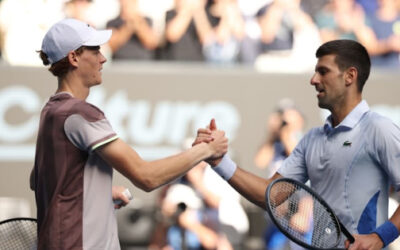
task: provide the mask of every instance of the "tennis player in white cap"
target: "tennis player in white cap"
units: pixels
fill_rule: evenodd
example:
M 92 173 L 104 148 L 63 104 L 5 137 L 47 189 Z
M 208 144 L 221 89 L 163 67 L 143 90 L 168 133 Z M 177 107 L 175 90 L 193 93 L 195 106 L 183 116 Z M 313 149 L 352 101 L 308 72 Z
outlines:
M 174 156 L 150 162 L 145 161 L 114 132 L 108 120 L 100 109 L 86 102 L 90 88 L 102 82 L 102 66 L 107 61 L 100 51 L 100 45 L 107 43 L 111 36 L 111 30 L 99 31 L 80 21 L 72 19 L 65 19 L 52 26 L 43 39 L 40 55 L 45 65 L 50 65 L 49 71 L 57 77 L 58 83 L 55 94 L 51 96 L 41 112 L 34 167 L 31 180 L 31 186 L 35 191 L 38 225 L 38 249 L 120 249 L 114 212 L 114 207 L 126 204 L 129 200 L 123 194 L 124 188 L 112 191 L 112 174 L 114 168 L 125 176 L 136 186 L 146 191 L 150 191 L 182 175 L 202 160 L 212 157 L 220 157 L 227 152 L 227 139 L 222 131 L 215 132 L 211 144 L 202 143 Z M 115 205 L 112 200 L 121 199 L 120 205 Z

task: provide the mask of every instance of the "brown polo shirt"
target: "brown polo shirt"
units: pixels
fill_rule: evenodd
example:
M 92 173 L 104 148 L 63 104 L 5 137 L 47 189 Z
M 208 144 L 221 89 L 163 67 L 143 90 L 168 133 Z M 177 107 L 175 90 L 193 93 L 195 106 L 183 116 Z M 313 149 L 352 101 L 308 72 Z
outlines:
M 100 109 L 84 101 L 73 97 L 68 93 L 60 93 L 51 97 L 42 110 L 37 141 L 35 160 L 35 194 L 37 207 L 38 229 L 38 249 L 120 249 L 117 232 L 117 228 L 112 197 L 112 168 L 96 154 L 95 149 L 117 138 L 116 134 Z

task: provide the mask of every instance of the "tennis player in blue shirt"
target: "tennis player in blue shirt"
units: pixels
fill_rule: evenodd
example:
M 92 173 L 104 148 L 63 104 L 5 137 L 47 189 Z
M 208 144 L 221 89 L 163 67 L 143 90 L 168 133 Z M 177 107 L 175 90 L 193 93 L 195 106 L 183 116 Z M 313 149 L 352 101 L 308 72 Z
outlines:
M 342 246 L 351 249 L 383 249 L 398 237 L 400 226 L 400 208 L 388 219 L 388 208 L 389 188 L 391 184 L 396 191 L 400 191 L 400 129 L 390 120 L 371 111 L 367 103 L 362 97 L 362 90 L 369 76 L 371 66 L 369 55 L 363 46 L 357 42 L 350 40 L 334 40 L 321 45 L 315 54 L 318 59 L 310 84 L 316 89 L 319 107 L 330 111 L 331 115 L 327 118 L 325 124 L 321 127 L 311 129 L 303 138 L 275 175 L 267 180 L 256 176 L 240 168 L 226 155 L 222 159 L 210 161 L 216 171 L 246 198 L 261 207 L 265 207 L 265 191 L 269 183 L 273 180 L 284 177 L 295 179 L 302 182 L 310 181 L 312 187 L 332 208 L 343 224 L 355 237 L 355 243 L 343 242 Z M 198 130 L 198 135 L 194 144 L 204 141 L 209 141 L 213 130 L 217 128 L 213 120 L 208 128 Z

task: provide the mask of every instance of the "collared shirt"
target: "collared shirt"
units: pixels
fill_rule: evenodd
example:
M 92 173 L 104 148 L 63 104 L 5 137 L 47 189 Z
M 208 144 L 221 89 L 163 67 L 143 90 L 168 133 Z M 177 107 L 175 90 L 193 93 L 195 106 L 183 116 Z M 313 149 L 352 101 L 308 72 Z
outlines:
M 370 110 L 366 101 L 362 101 L 353 109 L 339 125 L 332 127 L 330 115 L 323 126 L 311 129 L 303 138 L 292 153 L 284 162 L 278 171 L 282 176 L 295 179 L 304 182 L 310 180 L 311 186 L 331 207 L 342 222 L 351 233 L 368 234 L 388 219 L 388 206 L 389 184 L 393 185 L 397 192 L 400 188 L 400 129 L 390 120 Z

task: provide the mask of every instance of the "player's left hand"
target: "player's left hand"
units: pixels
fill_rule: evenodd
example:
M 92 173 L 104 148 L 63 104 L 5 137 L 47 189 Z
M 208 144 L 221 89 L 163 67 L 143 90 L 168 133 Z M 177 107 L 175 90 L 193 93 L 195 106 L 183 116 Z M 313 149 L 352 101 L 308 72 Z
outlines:
M 382 241 L 377 234 L 373 233 L 372 234 L 362 235 L 355 234 L 354 236 L 355 240 L 350 246 L 350 241 L 346 241 L 346 249 L 353 250 L 379 250 L 383 248 L 383 243 Z
M 112 198 L 114 202 L 114 208 L 117 209 L 127 205 L 130 201 L 131 197 L 127 197 L 124 193 L 126 189 L 125 187 L 121 186 L 113 186 L 112 189 Z

